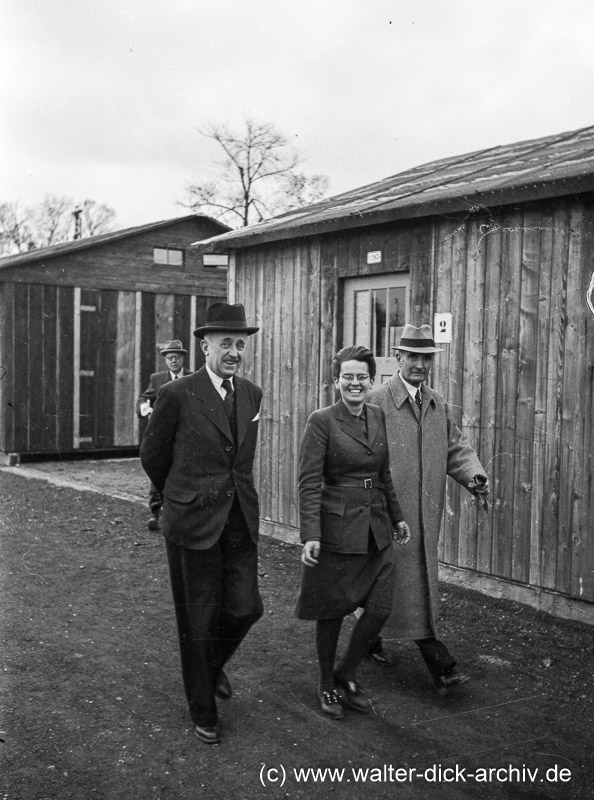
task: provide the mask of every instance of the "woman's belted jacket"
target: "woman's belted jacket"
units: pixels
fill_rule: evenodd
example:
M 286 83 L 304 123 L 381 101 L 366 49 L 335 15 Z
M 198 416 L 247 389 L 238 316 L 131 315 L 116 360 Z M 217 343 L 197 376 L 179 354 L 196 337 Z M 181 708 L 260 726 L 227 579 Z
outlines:
M 370 534 L 380 550 L 393 542 L 393 529 L 403 518 L 391 478 L 384 412 L 377 406 L 366 404 L 367 427 L 351 414 L 341 399 L 336 404 L 313 412 L 308 420 L 301 445 L 299 487 L 300 533 L 302 542 L 319 538 L 323 550 L 346 554 L 362 554 L 368 552 Z

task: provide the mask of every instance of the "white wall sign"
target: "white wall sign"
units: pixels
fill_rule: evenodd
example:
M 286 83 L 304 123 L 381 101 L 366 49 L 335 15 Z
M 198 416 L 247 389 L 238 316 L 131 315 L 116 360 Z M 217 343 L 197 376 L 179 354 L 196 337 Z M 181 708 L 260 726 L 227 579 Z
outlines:
M 367 254 L 367 264 L 381 263 L 382 259 L 382 255 L 381 251 L 369 251 Z
M 434 318 L 434 326 L 433 330 L 434 336 L 434 341 L 437 343 L 451 343 L 452 339 L 452 315 L 449 311 L 444 313 L 435 313 Z

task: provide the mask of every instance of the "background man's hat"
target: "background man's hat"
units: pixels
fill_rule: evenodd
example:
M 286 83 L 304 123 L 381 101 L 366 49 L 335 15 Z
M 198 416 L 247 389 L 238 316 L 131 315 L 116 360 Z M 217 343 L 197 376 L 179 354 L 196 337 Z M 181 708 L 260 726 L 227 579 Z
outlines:
M 187 350 L 183 348 L 181 340 L 168 340 L 160 351 L 160 354 L 163 356 L 173 353 L 178 353 L 183 355 L 187 354 Z
M 206 321 L 204 325 L 194 330 L 194 335 L 199 338 L 203 338 L 208 332 L 223 331 L 229 331 L 251 335 L 258 331 L 259 327 L 247 326 L 244 306 L 240 303 L 232 305 L 222 302 L 214 302 L 206 309 Z
M 431 353 L 442 352 L 443 348 L 437 348 L 434 341 L 432 331 L 429 325 L 424 325 L 417 327 L 410 324 L 405 324 L 402 334 L 399 345 L 393 349 L 416 353 Z

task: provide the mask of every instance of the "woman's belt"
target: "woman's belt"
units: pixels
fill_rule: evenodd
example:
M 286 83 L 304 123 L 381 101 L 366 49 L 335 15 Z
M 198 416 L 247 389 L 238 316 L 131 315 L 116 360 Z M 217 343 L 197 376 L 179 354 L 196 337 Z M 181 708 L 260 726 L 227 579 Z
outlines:
M 369 490 L 374 489 L 383 489 L 384 487 L 383 483 L 379 480 L 378 476 L 371 476 L 371 477 L 355 479 L 356 478 L 342 478 L 324 477 L 324 483 L 326 486 L 346 488 L 356 488 Z

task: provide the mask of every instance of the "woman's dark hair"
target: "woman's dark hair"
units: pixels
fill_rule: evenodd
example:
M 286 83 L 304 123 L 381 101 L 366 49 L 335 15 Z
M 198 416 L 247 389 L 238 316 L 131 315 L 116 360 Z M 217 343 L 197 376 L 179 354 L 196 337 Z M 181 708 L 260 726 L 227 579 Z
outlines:
M 347 361 L 354 360 L 366 363 L 368 367 L 370 378 L 374 380 L 376 373 L 376 362 L 373 354 L 368 348 L 361 346 L 350 346 L 342 349 L 335 354 L 332 361 L 332 374 L 336 380 L 340 375 L 341 364 Z

